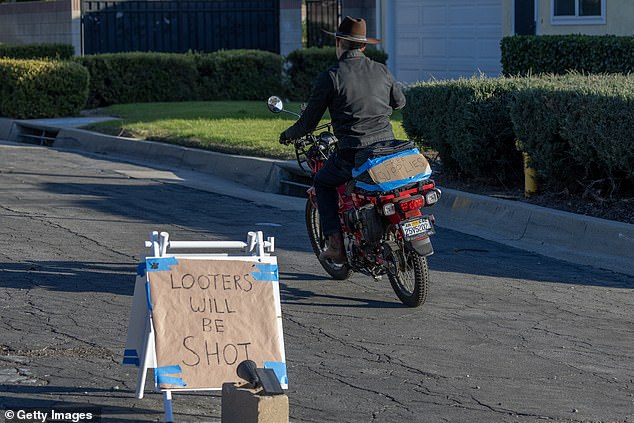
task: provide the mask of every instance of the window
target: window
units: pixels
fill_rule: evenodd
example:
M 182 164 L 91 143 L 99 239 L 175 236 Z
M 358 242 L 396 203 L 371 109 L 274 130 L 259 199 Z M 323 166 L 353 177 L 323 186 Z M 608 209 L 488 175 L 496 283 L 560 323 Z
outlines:
M 606 0 L 552 0 L 551 5 L 551 23 L 560 25 L 571 24 L 606 24 L 605 14 L 606 6 Z

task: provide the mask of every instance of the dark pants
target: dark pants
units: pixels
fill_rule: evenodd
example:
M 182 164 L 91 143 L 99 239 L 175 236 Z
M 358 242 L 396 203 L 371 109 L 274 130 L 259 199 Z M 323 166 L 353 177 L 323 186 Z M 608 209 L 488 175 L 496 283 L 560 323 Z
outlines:
M 321 169 L 314 175 L 314 184 L 318 209 L 323 233 L 327 236 L 341 231 L 341 226 L 338 214 L 339 205 L 337 187 L 347 182 L 352 179 L 352 170 L 354 166 L 353 152 L 343 151 L 332 154 Z

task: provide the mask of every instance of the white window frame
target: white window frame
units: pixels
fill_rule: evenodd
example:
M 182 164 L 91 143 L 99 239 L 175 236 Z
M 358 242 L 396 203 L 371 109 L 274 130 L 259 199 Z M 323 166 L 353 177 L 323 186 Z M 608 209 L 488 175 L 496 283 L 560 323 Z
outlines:
M 591 25 L 606 24 L 606 0 L 601 0 L 601 16 L 579 16 L 580 0 L 575 0 L 575 16 L 555 16 L 555 0 L 551 0 L 550 5 L 551 25 Z

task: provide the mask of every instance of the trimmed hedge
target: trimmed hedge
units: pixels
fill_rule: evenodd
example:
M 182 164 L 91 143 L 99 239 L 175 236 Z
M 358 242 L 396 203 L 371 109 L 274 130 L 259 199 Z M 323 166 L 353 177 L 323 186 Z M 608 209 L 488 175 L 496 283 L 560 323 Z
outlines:
M 183 101 L 198 99 L 198 73 L 193 55 L 170 53 L 149 53 L 135 52 L 133 53 L 120 53 L 89 55 L 77 59 L 79 63 L 86 67 L 90 74 L 90 91 L 88 106 L 93 107 L 122 103 Z
M 415 84 L 405 92 L 409 103 L 403 110 L 403 125 L 409 137 L 418 141 L 424 146 L 438 151 L 445 170 L 462 179 L 483 178 L 503 183 L 507 187 L 515 185 L 520 186 L 523 165 L 520 151 L 528 153 L 530 165 L 536 170 L 541 190 L 583 192 L 590 188 L 604 197 L 634 196 L 634 75 L 589 75 L 570 74 L 563 76 L 548 76 L 525 78 L 473 79 Z
M 195 61 L 200 80 L 200 99 L 205 100 L 263 100 L 274 94 L 280 94 L 282 90 L 282 68 L 283 58 L 279 55 L 270 52 L 255 50 L 230 50 L 206 54 L 195 55 Z
M 69 60 L 73 58 L 74 54 L 74 46 L 66 44 L 53 43 L 51 44 L 37 44 L 15 45 L 8 45 L 0 44 L 0 58 L 25 59 L 40 59 L 63 60 Z
M 311 93 L 312 87 L 319 73 L 325 70 L 337 62 L 335 47 L 310 47 L 312 48 L 300 49 L 291 52 L 287 57 L 287 73 L 289 77 L 289 89 L 288 96 L 295 100 L 306 101 Z M 384 51 L 373 48 L 367 48 L 365 51 L 366 56 L 375 61 L 385 64 L 388 56 Z
M 406 105 L 402 110 L 402 125 L 409 139 L 417 141 L 424 148 L 438 152 L 443 164 L 443 168 L 450 172 L 459 172 L 459 164 L 453 157 L 451 146 L 449 140 L 448 128 L 452 119 L 450 110 L 455 110 L 455 106 L 450 106 L 451 90 L 451 82 L 431 82 L 427 83 L 417 83 L 405 89 Z
M 430 148 L 438 152 L 442 162 L 444 171 L 465 179 L 474 178 L 485 179 L 508 186 L 517 186 L 523 175 L 522 155 L 517 149 L 512 124 L 508 112 L 513 93 L 523 81 L 516 79 L 496 79 L 473 78 L 460 80 L 415 84 L 406 90 L 407 104 L 403 111 L 403 126 L 409 137 L 421 143 L 423 147 Z
M 572 70 L 584 73 L 628 73 L 634 71 L 634 37 L 606 35 L 602 36 L 580 35 L 542 35 L 538 36 L 518 36 L 504 37 L 501 42 L 501 60 L 504 76 L 520 76 L 543 74 L 564 74 Z
M 307 99 L 318 74 L 336 62 L 335 47 L 296 50 L 288 56 L 287 63 L 289 80 L 285 82 L 283 74 L 284 57 L 274 53 L 255 50 L 231 50 L 202 54 L 140 53 L 120 53 L 86 56 L 76 59 L 90 71 L 91 83 L 88 106 L 95 107 L 121 103 L 196 100 L 262 100 L 273 94 L 284 95 L 296 99 Z M 385 64 L 387 54 L 375 48 L 366 50 L 367 57 Z
M 0 59 L 0 116 L 4 116 L 23 119 L 34 118 L 70 116 L 78 114 L 86 102 L 88 92 L 89 76 L 87 70 L 81 66 L 73 62 Z
M 608 196 L 622 194 L 634 187 L 634 147 L 632 138 L 634 133 L 634 75 L 596 75 L 586 76 L 571 74 L 566 76 L 553 76 L 531 79 L 529 85 L 515 93 L 509 113 L 522 149 L 527 152 L 543 186 L 559 190 L 582 191 L 592 184 L 600 183 L 594 186 L 605 190 L 603 194 Z
M 273 53 L 254 50 L 232 50 L 203 54 L 146 53 L 145 52 L 102 54 L 83 57 L 76 59 L 89 70 L 91 77 L 91 87 L 88 105 L 94 107 L 125 103 L 144 102 L 161 102 L 203 100 L 262 100 L 273 94 L 282 92 L 282 57 Z

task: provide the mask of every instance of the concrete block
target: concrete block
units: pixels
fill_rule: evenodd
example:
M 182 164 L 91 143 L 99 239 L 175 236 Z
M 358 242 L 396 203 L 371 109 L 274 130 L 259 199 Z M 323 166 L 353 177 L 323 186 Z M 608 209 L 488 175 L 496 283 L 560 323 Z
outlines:
M 287 395 L 277 395 L 273 396 L 257 395 L 261 390 L 248 389 L 245 385 L 241 385 L 234 383 L 224 383 L 222 389 L 222 402 L 221 423 L 289 423 L 289 404 Z

